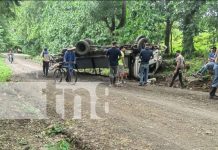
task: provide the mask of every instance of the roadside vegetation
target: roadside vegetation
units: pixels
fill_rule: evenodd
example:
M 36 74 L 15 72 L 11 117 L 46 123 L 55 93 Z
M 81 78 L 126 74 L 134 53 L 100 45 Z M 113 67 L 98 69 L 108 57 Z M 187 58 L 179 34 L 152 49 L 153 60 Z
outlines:
M 63 48 L 76 43 L 80 40 L 86 38 L 90 38 L 95 44 L 102 45 L 106 45 L 115 40 L 122 44 L 133 43 L 139 35 L 145 35 L 151 43 L 165 45 L 168 47 L 165 53 L 169 57 L 177 50 L 182 50 L 186 57 L 195 58 L 207 53 L 211 46 L 218 46 L 218 24 L 217 11 L 218 5 L 217 1 L 204 0 L 200 1 L 196 0 L 190 1 L 180 0 L 182 1 L 169 1 L 171 0 L 155 1 L 150 0 L 144 1 L 92 1 L 88 2 L 84 1 L 24 1 L 12 0 L 6 1 L 7 5 L 1 4 L 3 8 L 0 13 L 1 17 L 0 26 L 0 49 L 5 50 L 9 48 L 15 48 L 19 47 L 25 53 L 32 55 L 39 55 L 42 49 L 46 47 L 53 53 L 58 53 Z M 8 10 L 6 6 L 11 6 Z
M 168 47 L 164 53 L 164 60 L 169 61 L 174 59 L 175 55 L 175 51 L 180 50 L 181 51 L 190 67 L 185 74 L 190 75 L 195 72 L 206 62 L 209 51 L 212 46 L 218 46 L 218 23 L 218 2 L 207 0 L 197 1 L 199 0 L 187 1 L 183 0 L 179 1 L 169 1 L 171 0 L 155 1 L 150 0 L 144 1 L 129 1 L 125 0 L 119 1 L 92 1 L 88 2 L 84 1 L 26 1 L 12 0 L 0 3 L 0 15 L 1 19 L 0 24 L 0 47 L 1 51 L 5 51 L 9 48 L 21 48 L 23 53 L 30 54 L 33 61 L 41 64 L 41 59 L 39 55 L 44 47 L 48 48 L 51 53 L 60 53 L 61 49 L 70 45 L 75 45 L 79 40 L 87 38 L 91 39 L 95 45 L 99 45 L 103 46 L 109 44 L 115 40 L 120 44 L 132 44 L 139 35 L 144 35 L 148 38 L 150 43 L 164 45 Z M 163 74 L 171 75 L 172 67 L 167 67 L 163 70 Z M 102 75 L 108 75 L 108 69 L 103 69 Z
M 12 73 L 12 70 L 8 67 L 10 66 L 7 66 L 5 62 L 5 58 L 4 57 L 0 55 L 0 82 L 2 82 L 9 81 L 11 77 Z

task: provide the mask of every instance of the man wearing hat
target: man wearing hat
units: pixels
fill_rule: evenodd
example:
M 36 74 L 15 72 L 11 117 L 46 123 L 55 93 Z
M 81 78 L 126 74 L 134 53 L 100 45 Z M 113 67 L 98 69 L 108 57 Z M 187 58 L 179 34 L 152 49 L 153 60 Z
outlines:
M 75 54 L 74 50 L 75 52 L 76 47 L 72 46 L 70 46 L 67 50 L 64 55 L 64 64 L 67 69 L 67 73 L 66 80 L 68 82 L 70 82 L 71 76 L 71 74 L 70 74 L 72 70 L 73 69 L 76 62 L 76 58 Z

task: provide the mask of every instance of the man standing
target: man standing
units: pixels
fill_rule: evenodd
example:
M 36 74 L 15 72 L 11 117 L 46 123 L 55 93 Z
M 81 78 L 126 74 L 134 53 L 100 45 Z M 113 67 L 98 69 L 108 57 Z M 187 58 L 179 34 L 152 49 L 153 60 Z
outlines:
M 14 59 L 14 55 L 12 49 L 10 49 L 8 54 L 8 58 L 9 62 L 11 62 L 12 63 Z
M 43 72 L 44 76 L 46 76 L 47 78 L 48 74 L 49 64 L 50 58 L 49 53 L 47 48 L 46 48 L 42 51 L 41 56 L 43 59 Z
M 72 69 L 74 69 L 76 62 L 76 58 L 74 50 L 77 48 L 72 46 L 69 48 L 68 48 L 64 55 L 64 65 L 67 69 L 67 72 L 66 81 L 69 82 L 71 81 L 72 71 Z
M 110 86 L 115 85 L 117 76 L 118 66 L 118 62 L 120 55 L 121 57 L 121 53 L 120 51 L 117 47 L 116 44 L 118 43 L 114 42 L 113 41 L 112 46 L 107 52 L 106 55 L 107 55 L 109 59 L 110 73 L 109 78 L 110 76 Z
M 173 78 L 171 82 L 170 87 L 172 87 L 176 78 L 179 76 L 179 79 L 182 89 L 184 86 L 182 79 L 183 78 L 182 76 L 182 72 L 184 68 L 185 64 L 184 58 L 181 54 L 180 51 L 177 51 L 176 54 L 176 67 L 174 73 Z
M 139 86 L 143 86 L 147 84 L 149 69 L 149 63 L 150 59 L 153 59 L 154 57 L 153 53 L 149 46 L 150 45 L 145 45 L 145 49 L 142 49 L 139 55 L 139 57 L 141 60 L 140 68 L 139 69 L 139 73 L 140 79 Z

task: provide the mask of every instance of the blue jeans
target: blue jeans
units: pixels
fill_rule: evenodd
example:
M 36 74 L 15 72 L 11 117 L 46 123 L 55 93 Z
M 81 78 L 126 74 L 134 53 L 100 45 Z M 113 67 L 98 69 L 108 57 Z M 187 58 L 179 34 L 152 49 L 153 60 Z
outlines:
M 67 74 L 66 79 L 67 82 L 70 82 L 71 78 L 73 75 L 72 71 L 74 68 L 74 64 L 70 63 L 66 64 L 64 64 L 64 66 L 67 70 Z
M 213 70 L 214 64 L 216 63 L 212 62 L 209 62 L 203 66 L 197 73 L 199 73 L 203 75 L 207 70 Z
M 144 85 L 145 84 L 147 83 L 149 70 L 149 64 L 140 64 L 139 74 L 140 78 L 140 84 Z
M 217 89 L 218 85 L 218 64 L 214 63 L 214 69 L 213 67 L 214 71 L 214 78 L 212 83 L 212 87 L 216 87 Z
M 114 79 L 115 78 L 118 76 L 118 66 L 110 66 L 110 72 L 109 77 Z

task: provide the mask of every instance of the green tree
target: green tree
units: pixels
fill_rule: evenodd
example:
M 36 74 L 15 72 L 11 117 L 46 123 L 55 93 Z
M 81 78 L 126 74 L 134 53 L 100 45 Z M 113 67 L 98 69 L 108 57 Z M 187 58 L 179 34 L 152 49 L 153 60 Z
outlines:
M 92 18 L 97 21 L 101 21 L 105 22 L 106 26 L 110 31 L 112 35 L 114 35 L 114 31 L 123 27 L 125 27 L 124 26 L 126 22 L 126 0 L 118 1 L 115 0 L 111 1 L 96 1 L 95 3 L 95 7 L 94 7 L 90 10 Z
M 7 28 L 8 18 L 14 17 L 14 13 L 11 11 L 11 7 L 17 6 L 21 5 L 20 4 L 18 0 L 3 0 L 1 1 L 0 2 L 0 19 L 1 17 L 0 22 L 0 45 L 1 51 L 5 49 L 6 49 L 7 45 L 10 45 L 8 39 L 9 41 L 7 34 L 8 36 Z
M 187 54 L 193 54 L 194 50 L 195 52 L 194 43 L 194 37 L 196 33 L 197 27 L 195 23 L 195 18 L 194 18 L 197 13 L 198 13 L 201 6 L 205 4 L 206 0 L 196 0 L 192 1 L 185 1 L 185 3 L 183 3 L 183 16 L 182 21 L 183 39 L 183 51 Z
M 15 16 L 13 19 L 4 15 L 3 19 L 0 20 L 1 30 L 0 36 L 3 37 L 3 42 L 7 45 L 19 46 L 27 53 L 34 55 L 38 55 L 42 48 L 47 47 L 50 51 L 55 53 L 64 47 L 72 44 L 76 44 L 79 40 L 86 38 L 93 39 L 94 43 L 102 45 L 109 44 L 112 40 L 116 40 L 122 44 L 130 43 L 134 43 L 136 38 L 140 35 L 144 35 L 148 38 L 150 43 L 156 44 L 161 43 L 165 44 L 168 48 L 166 52 L 168 54 L 174 43 L 174 48 L 181 49 L 182 38 L 183 40 L 183 49 L 188 53 L 192 54 L 195 44 L 199 48 L 200 45 L 198 41 L 203 37 L 208 38 L 210 35 L 216 44 L 217 26 L 217 7 L 211 2 L 205 0 L 201 2 L 197 0 L 191 1 L 171 1 L 167 0 L 145 1 L 128 1 L 124 0 L 122 1 L 37 1 L 22 1 L 21 6 L 14 9 L 12 9 Z M 172 30 L 175 35 L 172 36 Z

